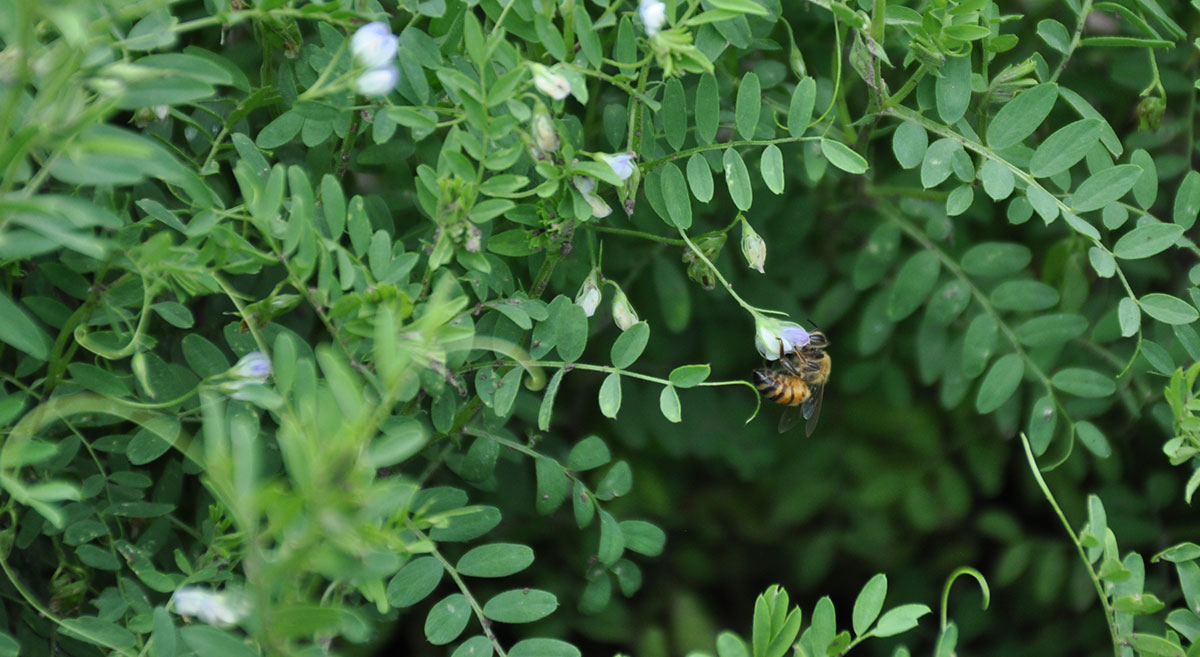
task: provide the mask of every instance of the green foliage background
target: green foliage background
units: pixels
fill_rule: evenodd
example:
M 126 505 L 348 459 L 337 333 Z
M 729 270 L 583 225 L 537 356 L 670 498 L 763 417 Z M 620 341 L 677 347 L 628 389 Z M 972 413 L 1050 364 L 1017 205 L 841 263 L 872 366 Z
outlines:
M 869 654 L 1200 654 L 1200 553 L 1190 500 L 1197 485 L 1200 270 L 1195 265 L 1200 176 L 1194 169 L 1198 14 L 1195 2 L 1096 2 L 673 0 L 657 33 L 631 0 L 481 0 L 0 3 L 0 419 L 5 437 L 0 452 L 0 655 L 430 654 L 531 656 Z M 774 310 L 828 334 L 834 367 L 815 434 L 776 433 L 778 408 L 760 404 L 748 374 L 762 363 L 754 338 Z M 400 35 L 398 88 L 380 99 L 357 95 L 349 35 L 373 19 Z M 179 615 L 174 591 L 186 586 L 213 592 L 239 619 L 222 628 Z M 234 363 L 258 350 L 271 356 L 270 380 L 252 381 Z M 748 231 L 766 241 L 765 275 L 740 251 Z M 604 295 L 595 315 L 573 301 L 592 284 Z M 634 175 L 623 178 L 604 155 L 633 153 Z

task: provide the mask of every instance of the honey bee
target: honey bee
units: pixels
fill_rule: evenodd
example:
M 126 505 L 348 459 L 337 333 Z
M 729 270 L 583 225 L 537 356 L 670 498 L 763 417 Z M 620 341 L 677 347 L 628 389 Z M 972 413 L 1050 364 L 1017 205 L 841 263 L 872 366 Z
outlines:
M 802 419 L 806 420 L 806 436 L 810 436 L 815 429 L 822 405 L 825 386 L 831 372 L 831 360 L 826 350 L 829 344 L 825 335 L 819 331 L 810 335 L 809 343 L 783 355 L 780 360 L 783 369 L 760 368 L 753 372 L 753 384 L 771 401 L 788 407 L 782 414 L 779 425 L 779 432 L 783 433 L 795 426 Z

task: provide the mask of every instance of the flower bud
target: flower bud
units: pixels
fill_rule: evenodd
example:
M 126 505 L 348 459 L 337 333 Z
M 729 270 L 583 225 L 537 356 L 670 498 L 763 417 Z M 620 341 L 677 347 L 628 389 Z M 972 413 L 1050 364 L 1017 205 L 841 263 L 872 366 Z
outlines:
M 690 249 L 685 250 L 682 257 L 682 261 L 687 267 L 686 272 L 688 277 L 701 285 L 705 290 L 712 290 L 716 284 L 716 278 L 710 264 L 716 261 L 726 240 L 726 236 L 723 232 L 700 238 L 696 240 L 696 247 L 708 262 L 706 262 Z
M 666 21 L 666 4 L 660 0 L 641 0 L 639 4 L 639 13 L 644 26 L 647 37 L 653 37 L 657 35 Z
M 1137 111 L 1140 131 L 1155 131 L 1159 128 L 1166 108 L 1166 102 L 1164 98 L 1156 96 L 1147 96 L 1138 104 Z
M 629 179 L 633 174 L 636 168 L 634 162 L 636 155 L 630 152 L 615 154 L 602 154 L 598 157 L 607 164 L 622 181 Z
M 574 302 L 583 308 L 587 317 L 592 317 L 600 304 L 602 297 L 602 292 L 599 286 L 598 276 L 598 272 L 593 269 L 583 283 L 580 288 L 575 298 Z
M 399 82 L 399 73 L 396 67 L 392 65 L 387 65 L 382 67 L 370 70 L 360 75 L 355 82 L 355 89 L 360 95 L 371 97 L 384 96 L 391 92 Z
M 532 123 L 532 131 L 537 147 L 544 152 L 555 152 L 560 148 L 561 142 L 552 120 L 548 114 L 542 110 L 534 115 Z
M 213 626 L 227 626 L 234 625 L 246 616 L 248 612 L 245 605 L 235 600 L 227 593 L 218 593 L 199 587 L 184 586 L 178 589 L 172 597 L 176 613 L 182 616 L 192 617 Z
M 807 345 L 810 340 L 809 332 L 793 322 L 786 322 L 763 316 L 757 316 L 756 324 L 755 347 L 766 360 L 776 360 L 798 348 Z
M 630 302 L 622 290 L 618 287 L 612 303 L 612 313 L 614 321 L 622 331 L 627 330 L 639 321 L 638 317 Z
M 388 26 L 382 22 L 372 22 L 364 25 L 357 30 L 351 39 L 350 48 L 354 58 L 363 68 L 370 69 L 380 68 L 389 63 L 395 58 L 398 48 L 398 37 L 392 34 Z M 377 94 L 363 94 L 367 95 L 379 95 Z
M 265 384 L 272 372 L 270 360 L 263 352 L 253 351 L 243 357 L 221 377 L 224 379 L 217 388 L 236 400 L 246 400 L 247 396 L 242 393 L 247 386 Z
M 765 274 L 764 268 L 766 253 L 766 244 L 762 237 L 759 235 L 743 217 L 742 224 L 743 229 L 742 234 L 741 246 L 742 252 L 747 261 L 749 267 Z
M 571 85 L 566 78 L 543 65 L 535 63 L 531 65 L 533 73 L 533 80 L 535 87 L 544 94 L 556 100 L 561 100 L 567 97 L 571 92 Z
M 582 176 L 574 176 L 571 182 L 582 195 L 591 208 L 592 215 L 597 218 L 603 218 L 608 216 L 612 211 L 610 206 L 602 199 L 593 193 L 596 186 L 595 180 L 590 177 Z

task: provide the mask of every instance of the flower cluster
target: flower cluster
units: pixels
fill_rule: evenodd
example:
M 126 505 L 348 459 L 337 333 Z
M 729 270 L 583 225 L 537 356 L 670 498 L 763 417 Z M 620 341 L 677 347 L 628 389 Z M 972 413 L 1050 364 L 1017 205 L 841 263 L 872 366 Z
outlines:
M 355 81 L 355 88 L 358 93 L 367 96 L 383 96 L 390 92 L 399 83 L 399 71 L 393 63 L 398 50 L 399 40 L 397 36 L 391 33 L 389 27 L 384 22 L 371 22 L 359 28 L 351 39 L 350 48 L 357 64 L 365 70 Z

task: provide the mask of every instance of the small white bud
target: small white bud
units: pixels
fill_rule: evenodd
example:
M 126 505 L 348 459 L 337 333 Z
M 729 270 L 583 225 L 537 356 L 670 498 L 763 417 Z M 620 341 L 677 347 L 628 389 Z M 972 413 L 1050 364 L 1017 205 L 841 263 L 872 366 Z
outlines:
M 758 271 L 761 273 L 765 273 L 764 267 L 766 255 L 766 244 L 762 237 L 753 229 L 747 221 L 743 217 L 742 226 L 743 230 L 742 235 L 741 246 L 742 252 L 747 261 L 749 267 Z
M 371 97 L 385 96 L 393 90 L 399 81 L 399 73 L 396 67 L 391 64 L 363 72 L 355 81 L 355 89 L 360 95 Z
M 561 100 L 567 97 L 571 92 L 571 85 L 566 78 L 543 65 L 534 63 L 530 65 L 533 71 L 533 81 L 536 88 L 544 94 L 556 100 Z
M 558 150 L 561 144 L 559 137 L 552 120 L 545 112 L 540 112 L 534 115 L 532 126 L 532 130 L 537 147 L 544 152 L 553 152 Z
M 583 308 L 587 317 L 592 317 L 597 309 L 602 299 L 602 293 L 598 283 L 597 271 L 593 270 L 584 281 L 579 290 L 575 298 L 574 302 Z
M 639 321 L 637 314 L 623 291 L 618 288 L 612 304 L 612 312 L 614 320 L 618 327 L 623 331 L 627 330 Z
M 646 35 L 651 38 L 657 35 L 666 21 L 666 7 L 665 3 L 659 0 L 641 0 L 639 4 L 639 13 L 644 26 Z
M 350 48 L 355 60 L 365 69 L 377 69 L 389 63 L 395 58 L 398 48 L 398 37 L 392 34 L 388 26 L 381 22 L 371 22 L 359 28 L 351 39 Z M 379 95 L 377 94 L 363 94 L 367 95 Z

